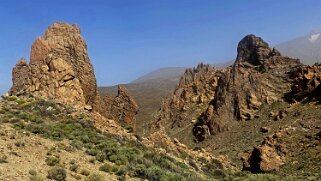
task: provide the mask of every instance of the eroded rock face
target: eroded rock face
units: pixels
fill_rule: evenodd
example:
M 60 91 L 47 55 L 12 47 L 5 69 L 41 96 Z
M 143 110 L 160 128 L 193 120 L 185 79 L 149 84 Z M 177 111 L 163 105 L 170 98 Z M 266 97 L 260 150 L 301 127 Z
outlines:
M 321 79 L 321 66 L 303 66 L 292 72 L 293 82 L 291 89 L 291 93 L 293 97 L 295 100 L 300 101 L 307 98 L 310 99 L 317 98 L 321 96 L 321 85 L 320 87 Z
M 291 90 L 291 84 L 292 80 L 289 73 L 293 69 L 302 65 L 299 60 L 281 56 L 279 52 L 272 48 L 260 38 L 253 35 L 248 35 L 239 42 L 237 50 L 237 57 L 234 65 L 223 70 L 217 70 L 214 68 L 210 68 L 199 66 L 193 71 L 189 70 L 184 75 L 173 96 L 166 100 L 163 104 L 157 122 L 157 124 L 170 129 L 175 129 L 175 127 L 185 127 L 186 124 L 192 124 L 192 133 L 197 141 L 202 141 L 209 135 L 213 135 L 228 130 L 228 122 L 235 120 L 249 120 L 261 116 L 256 113 L 261 109 L 262 105 L 269 104 L 283 99 L 284 94 Z
M 215 89 L 218 83 L 219 76 L 224 73 L 211 66 L 203 64 L 199 64 L 196 68 L 186 70 L 172 96 L 163 101 L 161 108 L 160 114 L 156 123 L 156 127 L 162 127 L 169 128 L 166 130 L 176 129 L 180 129 L 188 125 L 194 124 L 203 111 L 205 110 L 209 103 L 215 96 Z
M 80 33 L 80 29 L 75 25 L 69 25 L 65 23 L 55 23 L 54 25 L 50 26 L 44 35 L 36 40 L 32 46 L 29 65 L 24 58 L 17 63 L 13 70 L 13 85 L 10 92 L 13 96 L 25 92 L 38 96 L 55 99 L 57 101 L 75 106 L 76 107 L 83 107 L 86 105 L 93 105 L 97 96 L 97 90 L 96 81 L 93 68 L 88 56 L 85 42 Z
M 101 105 L 104 107 L 104 112 L 101 113 L 106 116 L 106 117 L 114 120 L 118 120 L 122 125 L 130 126 L 135 129 L 135 120 L 136 122 L 135 115 L 137 114 L 138 110 L 138 106 L 134 99 L 130 96 L 126 88 L 122 86 L 118 86 L 118 95 L 115 97 L 107 96 L 103 98 L 103 101 Z
M 227 95 L 225 95 L 226 99 L 230 99 L 227 105 L 234 115 L 239 120 L 250 120 L 257 116 L 256 113 L 262 104 L 270 104 L 276 101 L 281 100 L 285 93 L 290 90 L 291 83 L 291 79 L 288 73 L 295 67 L 302 64 L 297 60 L 281 56 L 278 51 L 269 47 L 267 43 L 260 38 L 253 35 L 248 35 L 240 41 L 237 51 L 238 51 L 238 55 L 230 75 L 230 79 L 228 85 Z
M 91 110 L 98 112 L 106 117 L 111 118 L 121 123 L 133 125 L 135 121 L 134 118 L 138 110 L 137 104 L 129 94 L 125 88 L 119 86 L 119 91 L 118 96 L 114 98 L 110 97 L 106 97 L 103 102 L 97 92 L 97 87 L 93 67 L 87 53 L 87 46 L 80 33 L 80 29 L 75 25 L 69 25 L 65 23 L 56 23 L 50 26 L 43 36 L 37 39 L 33 44 L 31 50 L 30 61 L 29 65 L 25 59 L 20 60 L 13 69 L 13 85 L 10 91 L 10 95 L 18 95 L 26 93 L 31 94 L 38 97 L 49 98 L 61 103 L 70 105 L 77 108 L 83 108 L 87 110 Z

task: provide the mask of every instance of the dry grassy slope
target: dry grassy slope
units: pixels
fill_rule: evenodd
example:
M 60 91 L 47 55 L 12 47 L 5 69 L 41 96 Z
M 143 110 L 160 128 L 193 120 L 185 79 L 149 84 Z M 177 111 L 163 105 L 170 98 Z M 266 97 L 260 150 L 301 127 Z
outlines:
M 0 144 L 6 146 L 0 147 L 0 168 L 4 168 L 1 172 L 1 178 L 12 180 L 28 180 L 30 170 L 38 173 L 36 177 L 46 178 L 49 173 L 54 167 L 46 162 L 47 158 L 60 157 L 60 162 L 55 164 L 59 166 L 67 172 L 67 180 L 78 179 L 84 178 L 86 181 L 96 181 L 129 178 L 126 180 L 142 180 L 146 179 L 153 180 L 204 180 L 209 177 L 221 176 L 212 171 L 225 172 L 225 168 L 221 167 L 221 163 L 216 160 L 203 160 L 204 156 L 200 156 L 201 160 L 191 160 L 192 156 L 185 152 L 183 147 L 176 152 L 170 148 L 163 149 L 145 144 L 141 141 L 146 139 L 138 138 L 121 133 L 113 134 L 104 131 L 104 123 L 109 124 L 109 121 L 103 119 L 100 125 L 103 129 L 97 129 L 95 122 L 96 116 L 87 111 L 75 109 L 51 101 L 30 97 L 18 97 L 12 96 L 0 101 Z M 93 179 L 87 180 L 90 176 L 81 176 L 83 169 L 87 169 L 90 174 L 98 173 L 106 178 L 101 180 Z M 79 165 L 80 169 L 72 172 L 72 159 L 75 164 Z M 107 174 L 100 170 L 103 163 L 107 163 Z M 32 181 L 39 179 L 33 178 Z M 105 125 L 108 126 L 113 127 L 113 125 Z
M 144 146 L 139 140 L 133 141 L 119 135 L 106 134 L 96 129 L 89 117 L 80 112 L 58 104 L 32 98 L 22 99 L 15 97 L 9 97 L 0 103 L 0 180 L 29 180 L 30 173 L 37 171 L 37 179 L 33 178 L 32 181 L 46 180 L 48 173 L 53 167 L 48 165 L 46 159 L 54 156 L 60 158 L 59 165 L 67 171 L 67 180 L 86 179 L 90 178 L 81 174 L 84 168 L 92 174 L 97 173 L 105 178 L 101 180 L 114 180 L 125 177 L 129 180 L 141 180 L 146 178 L 150 180 L 247 180 L 280 180 L 280 177 L 273 175 L 253 175 L 226 167 L 218 159 L 208 160 L 204 152 L 200 150 L 197 156 L 191 156 L 181 151 L 187 148 L 176 141 L 178 153 L 173 153 L 169 147 L 164 147 L 161 152 L 151 147 Z M 312 155 L 319 155 L 320 147 L 314 143 L 302 148 L 303 157 L 295 155 L 289 159 L 305 173 L 311 175 L 308 171 L 318 173 L 320 167 L 318 167 L 319 161 L 316 157 L 308 158 Z M 219 142 L 223 145 L 213 153 L 225 153 L 232 158 L 243 148 L 242 143 L 252 145 L 253 139 L 250 135 L 248 140 L 238 136 L 239 140 L 228 140 L 228 136 L 221 134 Z M 320 128 L 317 119 L 308 119 L 314 123 L 301 124 L 305 133 L 308 129 L 312 135 Z M 99 170 L 103 162 L 114 166 L 119 165 L 115 171 L 104 172 Z M 241 134 L 252 129 L 257 131 L 258 127 L 252 128 L 253 123 L 249 122 L 246 128 L 238 133 Z M 315 109 L 307 108 L 301 112 L 307 111 L 314 112 L 316 108 L 320 110 L 320 105 L 312 105 Z M 284 167 L 284 174 L 293 173 L 292 167 Z M 80 167 L 77 171 L 72 171 L 72 161 Z M 287 121 L 285 119 L 274 124 L 276 130 L 281 121 Z M 233 144 L 240 148 L 228 150 Z M 276 110 L 285 106 L 276 104 Z M 212 143 L 208 148 L 214 148 Z M 291 149 L 298 148 L 296 144 Z M 225 157 L 220 157 L 223 159 L 229 162 Z M 284 141 L 290 142 L 291 138 Z M 115 174 L 122 176 L 118 178 Z M 169 156 L 170 152 L 174 157 Z M 298 160 L 295 158 L 303 158 Z
M 47 165 L 45 161 L 51 150 L 56 150 L 51 153 L 57 155 L 61 158 L 61 164 L 66 168 L 67 174 L 67 180 L 79 180 L 79 178 L 83 180 L 86 176 L 70 171 L 71 162 L 74 161 L 79 165 L 79 171 L 85 169 L 92 173 L 98 173 L 103 176 L 105 180 L 118 180 L 116 175 L 112 175 L 104 172 L 99 171 L 99 167 L 103 164 L 98 162 L 92 163 L 89 161 L 94 158 L 86 154 L 82 151 L 74 149 L 69 149 L 72 148 L 68 140 L 60 141 L 54 141 L 42 138 L 42 137 L 22 131 L 18 131 L 13 128 L 11 124 L 0 124 L 0 155 L 7 155 L 7 163 L 1 163 L 0 172 L 0 180 L 6 180 L 10 181 L 17 180 L 29 180 L 30 175 L 28 171 L 33 170 L 37 171 L 39 177 L 47 180 L 46 176 L 48 171 L 51 167 Z
M 283 166 L 278 174 L 285 175 L 303 175 L 305 174 L 312 175 L 321 171 L 321 144 L 320 140 L 315 139 L 317 133 L 321 132 L 321 105 L 316 103 L 306 104 L 299 103 L 291 105 L 291 104 L 284 102 L 277 102 L 270 106 L 264 106 L 260 112 L 261 117 L 249 121 L 241 122 L 231 122 L 229 125 L 231 131 L 225 132 L 212 136 L 203 142 L 194 145 L 201 147 L 205 147 L 212 151 L 213 154 L 224 154 L 228 155 L 230 159 L 241 167 L 242 164 L 240 158 L 242 156 L 242 152 L 248 152 L 253 149 L 253 146 L 259 146 L 264 139 L 264 138 L 277 132 L 281 132 L 281 137 L 280 137 L 288 152 L 286 158 L 286 164 Z M 276 112 L 281 110 L 285 110 L 288 112 L 287 116 L 282 119 L 276 121 L 269 116 L 270 112 Z M 260 130 L 263 126 L 271 130 L 267 133 L 264 133 Z M 321 175 L 316 174 L 320 179 Z

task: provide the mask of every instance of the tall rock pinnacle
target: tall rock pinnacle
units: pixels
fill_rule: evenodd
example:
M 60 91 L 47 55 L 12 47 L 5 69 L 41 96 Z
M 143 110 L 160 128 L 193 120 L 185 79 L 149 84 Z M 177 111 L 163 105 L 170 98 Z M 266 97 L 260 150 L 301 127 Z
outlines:
M 97 87 L 93 67 L 88 56 L 86 44 L 80 33 L 80 30 L 77 25 L 69 25 L 66 23 L 56 23 L 50 26 L 43 36 L 37 39 L 32 45 L 29 64 L 23 59 L 17 63 L 13 70 L 13 85 L 10 91 L 11 94 L 16 95 L 25 92 L 30 93 L 34 95 L 48 98 L 52 98 L 60 102 L 73 105 L 77 107 L 81 107 L 87 105 L 93 105 L 97 96 Z

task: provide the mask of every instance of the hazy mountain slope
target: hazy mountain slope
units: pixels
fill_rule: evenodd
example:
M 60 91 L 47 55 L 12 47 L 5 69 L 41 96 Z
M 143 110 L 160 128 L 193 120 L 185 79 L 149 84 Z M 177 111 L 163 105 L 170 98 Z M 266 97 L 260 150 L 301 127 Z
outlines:
M 132 82 L 130 83 L 138 83 L 147 81 L 155 79 L 176 79 L 181 77 L 184 72 L 186 68 L 184 67 L 164 67 L 151 72 L 147 74 L 140 77 Z
M 311 33 L 306 36 L 297 38 L 280 44 L 275 47 L 283 54 L 294 58 L 299 58 L 303 64 L 313 64 L 316 62 L 320 62 L 321 60 L 321 31 L 319 32 Z

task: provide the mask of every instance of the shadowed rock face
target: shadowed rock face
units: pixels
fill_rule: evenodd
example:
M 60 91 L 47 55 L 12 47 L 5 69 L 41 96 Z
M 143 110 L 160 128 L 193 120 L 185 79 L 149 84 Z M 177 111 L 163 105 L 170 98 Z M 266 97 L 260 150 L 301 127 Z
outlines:
M 134 99 L 130 96 L 126 88 L 122 86 L 118 86 L 118 94 L 116 97 L 106 96 L 104 97 L 102 103 L 100 104 L 104 106 L 105 112 L 101 113 L 104 115 L 108 118 L 115 120 L 118 120 L 122 125 L 129 126 L 133 127 L 131 128 L 135 128 L 135 124 L 136 122 L 135 115 L 137 114 L 138 110 L 138 106 Z
M 87 47 L 84 40 L 80 34 L 80 29 L 75 25 L 69 25 L 65 23 L 56 23 L 49 27 L 45 34 L 34 42 L 31 49 L 30 62 L 28 65 L 25 60 L 20 60 L 15 67 L 13 71 L 13 85 L 10 91 L 13 96 L 23 92 L 28 92 L 37 96 L 52 98 L 63 103 L 74 105 L 77 107 L 81 107 L 87 104 L 92 106 L 94 104 L 97 94 L 97 90 L 96 81 L 92 64 L 90 62 L 87 52 Z
M 256 114 L 260 109 L 263 104 L 270 104 L 283 98 L 284 94 L 290 91 L 291 83 L 291 78 L 288 72 L 294 68 L 302 65 L 298 60 L 284 57 L 276 50 L 272 48 L 260 38 L 253 35 L 248 35 L 239 42 L 237 49 L 238 54 L 234 65 L 223 70 L 199 66 L 192 71 L 187 70 L 175 91 L 173 96 L 167 99 L 162 105 L 156 125 L 160 127 L 170 128 L 168 132 L 176 132 L 170 129 L 177 129 L 174 127 L 185 127 L 184 124 L 192 124 L 192 132 L 197 141 L 203 141 L 209 135 L 213 135 L 228 130 L 228 122 L 235 120 L 249 120 L 260 116 Z

